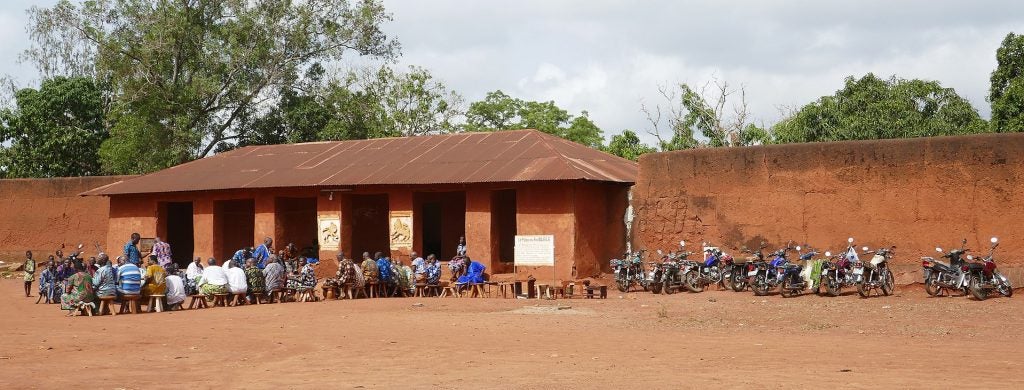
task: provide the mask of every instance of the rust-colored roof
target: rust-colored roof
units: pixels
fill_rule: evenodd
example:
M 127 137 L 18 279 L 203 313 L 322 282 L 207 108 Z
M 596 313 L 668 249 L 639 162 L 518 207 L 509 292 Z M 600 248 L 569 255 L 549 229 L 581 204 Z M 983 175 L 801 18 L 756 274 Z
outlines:
M 515 130 L 397 138 L 257 146 L 245 147 L 91 190 L 81 195 L 112 195 L 253 188 L 267 188 L 325 186 L 389 185 L 577 180 L 634 183 L 639 169 L 637 163 L 534 130 Z

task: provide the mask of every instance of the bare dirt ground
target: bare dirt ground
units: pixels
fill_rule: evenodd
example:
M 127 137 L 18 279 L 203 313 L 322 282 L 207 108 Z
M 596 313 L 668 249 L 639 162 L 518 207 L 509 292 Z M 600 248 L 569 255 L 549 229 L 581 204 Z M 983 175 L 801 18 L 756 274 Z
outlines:
M 903 287 L 896 296 L 862 299 L 854 293 L 833 299 L 808 295 L 788 299 L 722 291 L 665 295 L 610 292 L 609 300 L 562 300 L 552 301 L 454 298 L 407 298 L 279 304 L 138 315 L 66 318 L 55 305 L 34 305 L 35 299 L 22 297 L 20 280 L 1 280 L 0 285 L 0 389 L 83 387 L 90 388 L 427 388 L 851 388 L 1024 388 L 1024 336 L 1024 299 L 993 298 L 979 303 L 965 297 L 929 298 L 919 288 Z

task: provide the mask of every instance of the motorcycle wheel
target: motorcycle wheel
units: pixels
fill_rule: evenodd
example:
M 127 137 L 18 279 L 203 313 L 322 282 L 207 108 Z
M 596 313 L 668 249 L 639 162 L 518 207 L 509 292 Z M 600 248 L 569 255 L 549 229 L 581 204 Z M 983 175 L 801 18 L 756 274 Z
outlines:
M 652 285 L 650 290 L 653 294 L 657 294 L 661 293 L 662 285 L 661 283 L 656 283 Z
M 1000 283 L 996 290 L 1005 297 L 1012 297 L 1013 293 L 1013 289 L 1011 284 L 1009 280 L 1000 274 L 997 273 L 995 276 L 1000 280 Z
M 925 280 L 925 287 L 926 293 L 932 296 L 941 296 L 942 289 L 937 285 L 937 281 L 934 276 L 930 276 L 929 278 Z
M 741 292 L 746 289 L 747 285 L 746 281 L 745 280 L 741 280 L 740 281 L 738 277 L 731 280 L 731 289 L 735 292 Z
M 731 269 L 727 268 L 721 275 L 721 279 L 719 283 L 720 287 L 726 289 L 731 289 L 733 281 Z
M 769 288 L 768 284 L 763 281 L 755 279 L 755 281 L 751 284 L 751 288 L 756 296 L 764 296 L 768 294 Z
M 969 289 L 974 298 L 980 301 L 984 301 L 987 297 L 987 293 L 981 286 L 980 282 L 976 278 L 972 278 Z
M 621 292 L 628 292 L 630 286 L 628 281 L 620 278 L 616 280 L 618 290 Z
M 788 282 L 784 282 L 782 286 L 780 286 L 780 294 L 783 298 L 787 298 L 795 296 L 795 291 L 791 290 L 788 286 Z
M 834 297 L 841 295 L 842 285 L 840 282 L 832 280 L 832 279 L 827 277 L 823 277 L 823 282 L 826 286 L 827 295 Z
M 660 289 L 661 289 L 664 294 L 669 295 L 673 293 L 674 292 L 671 287 L 669 281 L 665 280 L 667 281 L 662 282 Z
M 698 282 L 699 276 L 695 270 L 691 270 L 686 272 L 683 276 L 683 283 L 689 292 L 698 293 L 702 292 L 702 289 L 698 287 Z
M 882 291 L 885 296 L 891 296 L 894 292 L 894 277 L 891 272 L 887 268 L 882 272 L 884 272 L 882 285 L 881 287 Z
M 866 285 L 866 281 L 862 281 L 859 283 L 857 283 L 857 287 L 858 293 L 862 298 L 866 298 L 869 296 L 870 290 Z

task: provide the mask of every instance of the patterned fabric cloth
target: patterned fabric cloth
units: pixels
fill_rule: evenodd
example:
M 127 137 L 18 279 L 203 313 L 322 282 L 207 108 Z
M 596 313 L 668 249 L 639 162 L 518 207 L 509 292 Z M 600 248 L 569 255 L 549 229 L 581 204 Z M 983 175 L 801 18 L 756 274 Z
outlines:
M 362 269 L 359 264 L 353 264 L 354 272 L 355 272 L 354 277 L 354 287 L 359 288 L 363 288 L 365 285 L 365 278 Z
M 300 272 L 300 276 L 296 279 L 289 279 L 288 287 L 300 292 L 312 289 L 316 287 L 317 282 L 312 265 L 306 264 Z
M 265 289 L 269 291 L 276 289 L 285 288 L 286 276 L 284 267 L 279 263 L 270 263 L 262 270 L 265 280 Z
M 265 268 L 266 262 L 270 255 L 270 249 L 264 244 L 262 244 L 254 250 L 252 254 L 252 258 L 256 259 L 257 263 L 257 267 L 261 269 Z
M 56 276 L 59 283 L 65 281 L 76 273 L 72 265 L 66 264 L 62 264 L 57 267 Z
M 68 278 L 68 292 L 62 295 L 61 300 L 61 308 L 64 310 L 77 310 L 84 305 L 91 304 L 95 299 L 91 278 L 84 272 L 79 272 Z
M 348 259 L 343 259 L 339 266 L 339 269 L 336 274 L 336 280 L 339 285 L 348 285 L 355 284 L 355 266 L 353 262 Z
M 58 285 L 56 271 L 50 268 L 46 268 L 41 272 L 39 280 L 39 295 L 46 298 L 50 302 L 56 302 L 61 293 Z
M 406 286 L 407 290 L 411 293 L 415 291 L 415 285 L 416 281 L 414 275 L 413 269 L 407 265 L 403 265 L 401 270 L 404 275 L 404 286 Z
M 365 259 L 361 265 L 364 282 L 369 281 L 374 281 L 378 280 L 379 275 L 379 271 L 375 262 L 371 259 Z
M 441 274 L 441 268 L 439 262 L 433 262 L 435 263 L 428 264 L 426 268 L 426 278 L 428 285 L 438 285 L 440 280 Z
M 215 294 L 226 294 L 229 292 L 229 288 L 227 284 L 217 285 L 207 283 L 200 286 L 200 293 L 209 297 Z
M 461 256 L 457 256 L 450 261 L 449 260 L 448 266 L 452 273 L 452 279 L 454 280 L 461 276 L 465 271 L 466 264 L 465 263 L 465 258 Z
M 152 251 L 157 257 L 159 266 L 165 267 L 172 262 L 170 245 L 167 242 L 161 241 L 154 244 Z
M 266 281 L 263 272 L 257 267 L 249 267 L 245 269 L 248 293 L 251 294 L 262 294 L 266 292 Z
M 138 248 L 132 241 L 128 241 L 125 245 L 123 249 L 123 254 L 127 262 L 133 264 L 137 266 L 141 263 L 141 254 Z
M 115 296 L 117 291 L 116 284 L 117 280 L 116 273 L 112 267 L 108 264 L 99 268 L 99 269 L 93 276 L 92 280 L 96 294 L 99 296 Z
M 118 282 L 118 292 L 122 294 L 139 294 L 141 286 L 142 274 L 138 267 L 131 263 L 126 263 L 118 268 L 117 274 Z
M 195 295 L 199 294 L 198 281 L 202 276 L 197 276 L 193 278 L 187 276 L 183 280 L 184 287 L 186 295 Z
M 146 268 L 144 276 L 145 283 L 141 290 L 143 296 L 158 295 L 166 295 L 166 271 L 161 265 L 151 265 Z
M 396 263 L 391 266 L 391 273 L 393 282 L 398 286 L 403 289 L 408 289 L 409 281 L 407 276 L 402 266 Z
M 418 257 L 411 262 L 412 266 L 416 274 L 426 274 L 426 261 L 422 257 Z
M 24 282 L 31 282 L 35 280 L 36 262 L 32 259 L 26 259 L 23 267 L 24 275 Z
M 376 265 L 378 272 L 378 280 L 382 283 L 390 283 L 392 279 L 392 271 L 390 261 L 386 258 L 382 258 L 376 261 Z

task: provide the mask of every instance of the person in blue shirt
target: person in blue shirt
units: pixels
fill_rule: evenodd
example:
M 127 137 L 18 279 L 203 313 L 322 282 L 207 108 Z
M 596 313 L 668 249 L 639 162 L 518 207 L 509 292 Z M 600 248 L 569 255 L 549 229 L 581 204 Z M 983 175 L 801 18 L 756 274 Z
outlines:
M 256 260 L 258 269 L 262 269 L 265 268 L 268 259 L 272 252 L 273 239 L 269 237 L 266 237 L 263 243 L 254 250 L 252 254 L 252 258 Z
M 134 264 L 129 262 L 117 268 L 117 291 L 119 296 L 126 295 L 139 295 L 141 287 L 142 273 L 140 269 Z
M 392 280 L 392 276 L 390 258 L 384 257 L 382 252 L 376 252 L 374 257 L 376 258 L 376 263 L 378 270 L 378 278 L 381 290 L 387 292 L 386 296 L 390 296 Z
M 130 241 L 127 242 L 124 247 L 123 254 L 127 262 L 132 264 L 137 267 L 141 262 L 141 254 L 137 246 L 140 240 L 140 233 L 132 233 Z

